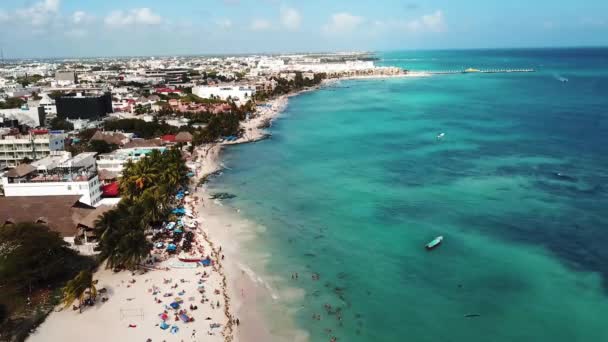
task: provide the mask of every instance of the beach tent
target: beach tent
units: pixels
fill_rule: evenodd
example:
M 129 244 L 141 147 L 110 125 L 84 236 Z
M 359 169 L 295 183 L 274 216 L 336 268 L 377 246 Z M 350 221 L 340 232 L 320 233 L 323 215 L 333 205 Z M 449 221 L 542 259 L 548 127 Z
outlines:
M 173 209 L 172 213 L 175 214 L 181 214 L 181 215 L 185 214 L 185 209 L 181 208 L 175 208 L 177 209 Z
M 162 323 L 161 321 L 160 328 L 163 330 L 165 330 L 169 328 L 170 326 L 170 325 L 163 321 Z
M 191 321 L 191 318 L 187 315 L 183 313 L 181 313 L 180 315 L 179 313 L 179 318 L 185 323 L 187 323 Z

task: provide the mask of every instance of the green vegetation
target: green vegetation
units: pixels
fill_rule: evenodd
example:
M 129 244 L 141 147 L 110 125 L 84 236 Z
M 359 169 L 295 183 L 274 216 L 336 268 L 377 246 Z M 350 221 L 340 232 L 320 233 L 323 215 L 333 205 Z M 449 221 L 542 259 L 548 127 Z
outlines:
M 88 148 L 87 150 L 91 152 L 96 152 L 100 154 L 107 153 L 109 153 L 119 148 L 119 146 L 115 144 L 111 144 L 103 140 L 92 140 L 94 141 L 89 141 Z
M 144 114 L 151 113 L 152 111 L 150 107 L 151 106 L 144 106 L 140 104 L 139 104 L 135 106 L 134 110 L 135 114 L 139 115 Z
M 20 108 L 24 103 L 25 105 L 26 101 L 18 97 L 10 97 L 3 100 L 5 101 L 0 101 L 0 109 L 5 109 Z
M 97 295 L 97 290 L 94 284 L 92 272 L 89 270 L 83 270 L 74 278 L 68 282 L 62 290 L 63 296 L 62 301 L 66 308 L 70 306 L 77 298 L 79 302 L 79 309 L 82 310 L 83 303 L 88 293 L 89 297 L 94 300 Z
M 30 330 L 42 321 L 45 317 L 59 301 L 59 290 L 65 282 L 82 270 L 91 269 L 94 265 L 94 261 L 87 257 L 81 256 L 68 247 L 67 243 L 55 232 L 50 231 L 46 225 L 30 223 L 19 223 L 17 224 L 6 224 L 0 227 L 0 309 L 4 311 L 4 322 L 0 318 L 0 340 L 24 340 Z
M 301 90 L 307 87 L 317 86 L 328 76 L 324 73 L 315 73 L 314 78 L 312 79 L 304 78 L 302 72 L 295 72 L 295 76 L 294 80 L 289 81 L 283 78 L 272 78 L 277 82 L 277 86 L 271 93 L 259 92 L 255 93 L 255 99 L 259 101 L 264 101 L 273 96 L 278 96 Z
M 48 94 L 49 98 L 53 99 L 54 100 L 64 95 L 63 91 L 55 90 Z
M 165 123 L 154 122 L 148 122 L 138 119 L 122 119 L 118 120 L 105 121 L 104 126 L 105 130 L 110 131 L 120 131 L 132 133 L 141 138 L 148 138 L 159 137 L 165 134 L 173 134 L 177 133 L 178 129 Z
M 24 87 L 29 86 L 27 85 L 33 84 L 38 82 L 45 77 L 42 77 L 44 76 L 37 74 L 33 74 L 35 75 L 29 75 L 18 77 L 17 77 L 16 81 L 22 85 Z
M 187 103 L 209 104 L 216 104 L 227 103 L 226 101 L 219 99 L 208 99 L 202 98 L 190 93 L 181 98 L 182 102 Z
M 73 124 L 66 120 L 56 117 L 50 121 L 50 128 L 53 130 L 63 130 L 67 132 L 73 130 L 74 128 Z
M 222 137 L 229 136 L 239 136 L 243 133 L 240 127 L 240 121 L 244 119 L 244 114 L 236 112 L 234 112 L 216 115 L 211 115 L 206 127 L 200 131 L 195 133 L 193 137 L 193 144 L 198 145 L 204 143 L 210 143 L 215 141 Z
M 187 174 L 188 170 L 179 150 L 173 149 L 162 153 L 156 150 L 136 163 L 129 162 L 125 167 L 120 184 L 122 199 L 116 208 L 105 213 L 97 220 L 95 227 L 100 237 L 99 248 L 101 261 L 107 261 L 107 268 L 124 267 L 130 269 L 136 268 L 148 255 L 152 247 L 145 235 L 146 230 L 166 219 L 170 212 L 171 200 L 178 189 L 188 183 Z

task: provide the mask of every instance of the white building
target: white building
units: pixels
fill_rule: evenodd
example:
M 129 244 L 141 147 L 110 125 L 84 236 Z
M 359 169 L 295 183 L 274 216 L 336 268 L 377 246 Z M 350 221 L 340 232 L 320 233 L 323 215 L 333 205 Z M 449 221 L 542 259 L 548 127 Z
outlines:
M 115 174 L 121 176 L 124 165 L 130 160 L 135 163 L 154 150 L 158 150 L 162 152 L 166 151 L 166 147 L 162 147 L 149 147 L 127 148 L 119 149 L 107 154 L 99 154 L 97 157 L 97 169 L 100 171 L 107 171 Z
M 18 165 L 20 161 L 26 158 L 33 160 L 37 160 L 49 156 L 52 151 L 59 151 L 64 150 L 64 134 L 35 134 L 31 133 L 28 135 L 7 135 L 0 137 L 0 165 L 5 165 L 11 167 Z
M 17 119 L 20 123 L 25 124 L 31 127 L 37 127 L 41 125 L 39 112 L 37 107 L 29 107 L 28 105 L 23 105 L 21 108 L 3 109 L 0 110 L 0 114 L 7 118 Z
M 72 158 L 70 152 L 53 152 L 50 156 L 29 164 L 22 164 L 6 173 L 2 178 L 2 183 L 6 197 L 19 196 L 48 196 L 81 195 L 79 201 L 87 205 L 94 206 L 100 201 L 101 195 L 100 183 L 95 166 L 95 153 L 82 153 Z
M 230 98 L 237 101 L 246 101 L 252 97 L 255 93 L 255 88 L 247 86 L 197 86 L 192 89 L 192 93 L 197 96 L 202 98 L 209 99 L 215 98 L 219 99 L 226 100 Z
M 43 107 L 44 111 L 48 118 L 49 117 L 53 117 L 57 115 L 57 109 L 55 104 L 55 100 L 51 99 L 47 94 L 42 94 L 41 96 L 42 98 L 39 103 L 39 106 Z

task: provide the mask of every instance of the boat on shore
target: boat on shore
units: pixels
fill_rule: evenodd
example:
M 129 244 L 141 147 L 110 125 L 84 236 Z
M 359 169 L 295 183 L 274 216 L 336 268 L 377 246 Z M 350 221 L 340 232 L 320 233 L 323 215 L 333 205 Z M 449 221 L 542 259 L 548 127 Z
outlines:
M 192 263 L 200 262 L 203 258 L 203 257 L 196 255 L 192 255 L 184 253 L 180 253 L 178 257 L 178 260 L 182 262 L 194 262 Z
M 431 250 L 437 247 L 441 244 L 443 240 L 443 236 L 438 236 L 430 242 L 425 245 L 425 247 L 427 250 Z

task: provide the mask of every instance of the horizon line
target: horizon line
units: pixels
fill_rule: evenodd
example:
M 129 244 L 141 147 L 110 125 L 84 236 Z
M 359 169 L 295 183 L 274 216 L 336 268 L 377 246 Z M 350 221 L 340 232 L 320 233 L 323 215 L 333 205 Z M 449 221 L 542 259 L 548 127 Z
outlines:
M 293 55 L 304 54 L 302 55 L 325 54 L 356 53 L 365 53 L 372 54 L 392 52 L 413 51 L 453 51 L 476 50 L 532 50 L 555 49 L 601 49 L 608 48 L 608 45 L 582 45 L 578 46 L 570 45 L 562 46 L 532 46 L 510 47 L 473 47 L 451 48 L 427 48 L 421 49 L 413 48 L 369 50 L 335 51 L 316 51 L 312 50 L 307 52 L 301 51 L 266 52 L 238 53 L 207 53 L 175 54 L 160 54 L 138 55 L 103 55 L 73 56 L 19 57 L 6 57 L 6 51 L 2 51 L 4 56 L 0 62 L 5 63 L 7 61 L 35 60 L 82 59 L 98 59 L 107 58 L 111 59 L 165 57 L 227 57 L 264 56 Z

